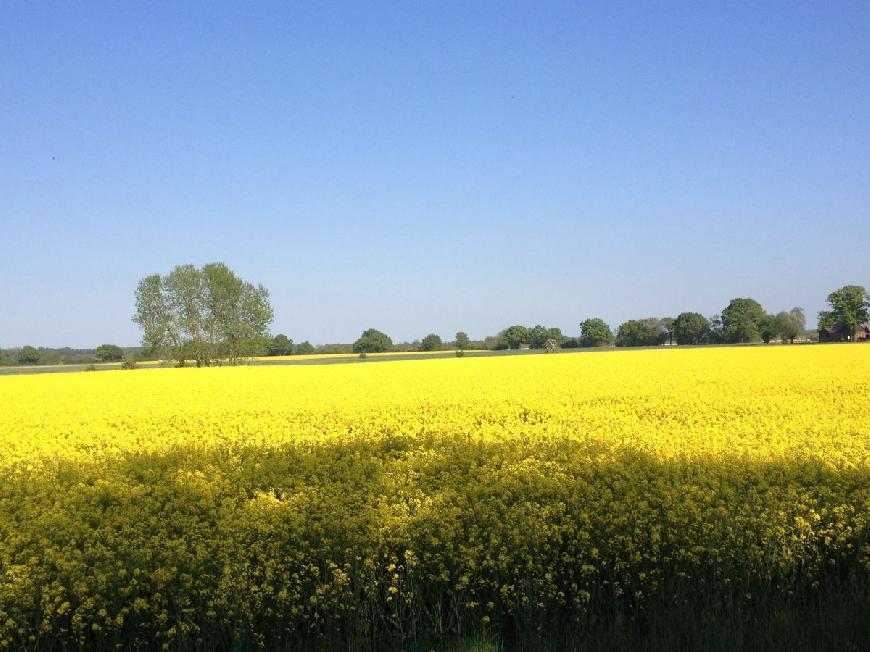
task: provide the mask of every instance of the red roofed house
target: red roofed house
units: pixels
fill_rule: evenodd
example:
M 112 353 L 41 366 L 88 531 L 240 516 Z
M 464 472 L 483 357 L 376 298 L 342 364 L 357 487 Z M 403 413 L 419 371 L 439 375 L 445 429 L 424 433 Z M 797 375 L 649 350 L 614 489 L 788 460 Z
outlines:
M 829 329 L 819 328 L 819 342 L 849 341 L 866 341 L 870 342 L 870 326 L 857 326 L 851 334 L 842 322 L 839 322 Z

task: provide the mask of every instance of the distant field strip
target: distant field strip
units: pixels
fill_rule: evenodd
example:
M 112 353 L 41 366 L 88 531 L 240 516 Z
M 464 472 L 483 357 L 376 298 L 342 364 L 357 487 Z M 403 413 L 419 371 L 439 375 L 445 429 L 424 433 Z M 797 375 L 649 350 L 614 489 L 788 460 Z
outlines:
M 320 354 L 322 353 L 279 356 L 259 356 L 243 359 L 235 366 L 246 365 L 301 365 L 421 359 L 455 357 L 456 350 L 441 350 L 437 351 L 396 351 L 366 354 L 365 358 L 356 353 Z M 69 364 L 0 366 L 0 375 L 21 375 L 45 373 L 56 373 L 106 371 L 121 369 L 121 362 L 78 362 Z M 469 350 L 462 353 L 466 357 L 478 357 L 512 355 L 523 355 L 543 353 L 539 350 Z M 174 360 L 144 360 L 136 362 L 137 368 L 168 367 L 177 366 Z M 213 362 L 213 366 L 225 366 L 229 364 L 225 361 L 218 360 Z M 577 352 L 581 349 L 567 349 L 562 352 Z M 186 366 L 195 366 L 195 361 L 187 361 Z M 610 349 L 596 349 L 602 351 Z

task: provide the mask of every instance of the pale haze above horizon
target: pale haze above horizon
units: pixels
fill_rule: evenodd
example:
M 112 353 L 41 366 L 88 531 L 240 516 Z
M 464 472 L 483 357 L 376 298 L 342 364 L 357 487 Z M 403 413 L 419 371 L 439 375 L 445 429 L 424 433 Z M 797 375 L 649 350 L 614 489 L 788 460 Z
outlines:
M 131 318 L 138 279 L 183 263 L 226 262 L 241 278 L 267 286 L 276 315 L 270 331 L 315 343 L 353 342 L 366 327 L 382 329 L 396 341 L 419 339 L 433 331 L 449 341 L 459 329 L 479 339 L 512 324 L 557 326 L 575 336 L 580 320 L 597 315 L 615 327 L 624 320 L 696 311 L 710 317 L 735 297 L 755 297 L 770 313 L 802 306 L 812 327 L 830 292 L 846 284 L 870 285 L 870 3 L 599 3 L 253 3 L 25 3 L 6 3 L 0 18 L 0 267 L 0 347 L 135 345 L 141 336 Z

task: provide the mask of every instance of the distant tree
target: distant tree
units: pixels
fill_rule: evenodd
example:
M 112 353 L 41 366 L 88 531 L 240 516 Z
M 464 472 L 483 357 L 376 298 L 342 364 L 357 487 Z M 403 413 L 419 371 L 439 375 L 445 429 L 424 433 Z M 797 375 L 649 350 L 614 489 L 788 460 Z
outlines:
M 707 335 L 707 340 L 709 343 L 718 344 L 725 343 L 726 341 L 721 314 L 713 314 L 708 320 L 709 324 L 709 331 Z
M 265 353 L 268 346 L 268 326 L 272 322 L 274 315 L 269 299 L 269 292 L 261 285 L 256 286 L 242 281 L 223 263 L 215 263 L 202 266 L 206 277 L 206 310 L 209 338 L 217 350 L 219 356 L 227 359 L 232 363 L 244 357 Z
M 500 331 L 497 335 L 484 337 L 483 346 L 486 350 L 499 350 L 508 348 L 503 338 L 504 331 Z
M 630 320 L 625 322 L 618 327 L 616 338 L 616 346 L 626 347 L 639 346 L 654 346 L 659 344 L 661 336 L 660 325 L 660 321 L 655 318 L 640 320 Z
M 580 340 L 581 346 L 586 347 L 592 347 L 605 346 L 611 343 L 614 338 L 610 328 L 601 318 L 589 318 L 580 323 L 580 329 L 581 333 Z
M 678 344 L 699 344 L 705 341 L 710 332 L 710 321 L 701 314 L 694 312 L 684 312 L 679 314 L 673 323 L 672 330 L 674 338 Z
M 532 349 L 544 349 L 546 345 L 547 340 L 551 338 L 551 334 L 549 329 L 539 324 L 527 330 L 528 343 Z
M 294 353 L 298 355 L 308 355 L 316 353 L 317 349 L 308 341 L 303 341 L 295 347 Z
M 364 331 L 360 337 L 353 345 L 353 351 L 356 353 L 371 353 L 388 351 L 393 345 L 391 338 L 384 333 L 373 328 Z
M 558 327 L 546 327 L 541 325 L 537 325 L 527 330 L 527 342 L 532 349 L 545 349 L 548 341 L 552 339 L 557 342 L 557 346 L 561 347 L 564 337 L 561 331 Z
M 43 365 L 49 365 L 63 364 L 67 361 L 74 362 L 79 362 L 73 358 L 72 359 L 68 356 L 62 355 L 59 351 L 50 349 L 43 347 L 39 347 L 38 349 L 40 357 L 39 363 Z M 87 357 L 92 358 L 92 355 Z
M 166 277 L 155 274 L 141 279 L 136 289 L 136 313 L 132 319 L 143 329 L 143 344 L 155 351 L 166 353 L 182 365 L 189 359 L 195 360 L 197 366 L 207 366 L 214 360 L 224 358 L 233 363 L 243 357 L 267 350 L 267 328 L 273 317 L 268 291 L 261 285 L 255 286 L 238 278 L 224 263 L 210 263 L 198 268 L 192 265 L 177 265 Z
M 153 274 L 145 277 L 139 281 L 135 294 L 136 310 L 133 321 L 137 323 L 143 331 L 142 343 L 156 354 L 165 352 L 174 357 L 179 350 L 184 348 L 177 317 L 171 304 L 168 290 L 164 290 L 164 280 L 159 274 Z
M 734 298 L 722 312 L 721 316 L 725 341 L 732 343 L 746 343 L 759 339 L 761 323 L 766 313 L 758 302 L 750 298 Z
M 440 336 L 431 332 L 423 338 L 420 343 L 420 351 L 437 351 L 443 349 L 443 343 Z
M 659 343 L 663 344 L 666 342 L 669 344 L 674 344 L 675 338 L 674 328 L 675 318 L 671 317 L 665 317 L 660 320 L 661 328 L 660 339 Z
M 616 347 L 633 346 L 639 346 L 638 341 L 642 342 L 644 338 L 642 323 L 640 320 L 628 320 L 617 327 L 615 342 Z
M 282 356 L 291 355 L 294 351 L 293 341 L 284 334 L 278 334 L 271 338 L 268 348 L 268 356 Z
M 650 333 L 655 333 L 654 344 L 657 345 L 664 344 L 670 337 L 668 329 L 663 319 L 652 317 L 643 320 Z
M 529 331 L 526 327 L 519 325 L 514 325 L 504 330 L 501 336 L 503 343 L 510 349 L 518 349 L 522 343 L 529 343 Z
M 17 360 L 19 364 L 37 364 L 40 360 L 41 355 L 38 349 L 31 346 L 25 346 L 17 353 Z
M 830 309 L 818 313 L 819 329 L 829 329 L 838 324 L 842 324 L 847 337 L 851 339 L 852 335 L 857 327 L 867 324 L 870 319 L 870 295 L 863 286 L 850 285 L 842 287 L 828 295 L 827 299 Z
M 769 344 L 771 340 L 779 336 L 780 334 L 780 325 L 779 321 L 775 315 L 768 314 L 764 314 L 758 325 L 758 331 L 761 338 L 765 344 Z
M 806 328 L 804 312 L 802 308 L 796 307 L 787 312 L 783 311 L 779 312 L 775 317 L 775 328 L 783 340 L 787 340 L 793 344 L 795 338 L 804 333 Z
M 99 360 L 104 362 L 121 360 L 124 356 L 124 352 L 119 346 L 111 344 L 102 344 L 95 349 L 95 357 Z
M 470 348 L 470 341 L 469 337 L 467 333 L 462 331 L 457 332 L 455 337 L 456 345 L 459 350 L 465 350 Z
M 788 312 L 792 320 L 799 328 L 801 333 L 805 332 L 806 328 L 806 319 L 804 309 L 801 307 L 794 307 Z
M 556 341 L 559 347 L 561 348 L 562 344 L 566 338 L 558 327 L 551 327 L 547 329 L 548 335 L 548 339 L 552 339 Z
M 548 338 L 545 344 L 545 348 L 548 353 L 555 353 L 560 347 L 560 341 L 554 338 Z
M 318 346 L 316 350 L 318 353 L 325 354 L 348 354 L 353 352 L 353 344 L 324 344 Z M 307 343 L 304 342 L 298 346 L 296 353 L 300 353 L 300 347 Z

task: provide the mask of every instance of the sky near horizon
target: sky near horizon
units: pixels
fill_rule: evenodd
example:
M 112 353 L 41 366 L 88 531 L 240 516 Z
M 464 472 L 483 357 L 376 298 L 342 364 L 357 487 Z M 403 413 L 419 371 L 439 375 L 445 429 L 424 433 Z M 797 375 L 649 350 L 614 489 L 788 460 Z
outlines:
M 870 3 L 457 3 L 8 3 L 0 14 L 0 347 L 132 345 L 140 339 L 131 317 L 137 279 L 184 262 L 224 261 L 241 276 L 269 287 L 276 318 L 271 331 L 316 343 L 353 341 L 365 327 L 378 327 L 400 342 L 436 332 L 448 340 L 460 329 L 479 339 L 513 323 L 555 325 L 572 335 L 585 317 L 599 316 L 611 323 L 690 310 L 712 316 L 736 296 L 752 296 L 771 312 L 803 305 L 811 326 L 828 293 L 844 284 L 870 284 Z

